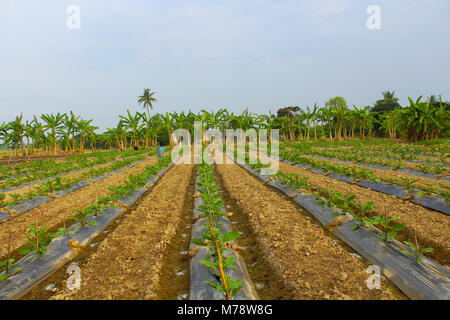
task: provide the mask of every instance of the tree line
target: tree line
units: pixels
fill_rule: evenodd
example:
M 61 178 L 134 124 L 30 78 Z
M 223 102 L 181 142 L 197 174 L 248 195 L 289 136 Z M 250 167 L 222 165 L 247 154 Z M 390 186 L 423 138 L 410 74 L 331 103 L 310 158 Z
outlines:
M 127 109 L 125 115 L 120 115 L 116 126 L 98 134 L 98 127 L 93 125 L 93 119 L 86 120 L 72 113 L 43 114 L 39 118 L 35 115 L 31 121 L 24 121 L 22 115 L 18 116 L 12 121 L 0 124 L 0 144 L 17 153 L 25 155 L 33 154 L 37 151 L 52 154 L 81 152 L 85 149 L 112 148 L 123 150 L 133 147 L 146 148 L 159 144 L 164 145 L 173 145 L 172 132 L 178 128 L 188 129 L 193 134 L 195 121 L 200 121 L 203 126 L 203 132 L 213 128 L 223 132 L 227 129 L 267 129 L 269 133 L 271 129 L 280 129 L 280 139 L 286 141 L 307 141 L 321 139 L 340 140 L 358 137 L 364 139 L 376 136 L 381 137 L 398 138 L 405 137 L 411 142 L 448 136 L 450 123 L 450 103 L 442 101 L 441 97 L 431 96 L 425 101 L 421 96 L 415 100 L 409 97 L 409 106 L 401 107 L 393 92 L 387 91 L 383 92 L 383 99 L 378 100 L 373 106 L 349 107 L 343 97 L 335 97 L 328 100 L 323 107 L 316 106 L 303 108 L 296 106 L 290 106 L 278 109 L 276 114 L 259 114 L 251 113 L 246 109 L 240 114 L 235 114 L 224 108 L 214 111 L 202 110 L 196 114 L 191 111 L 178 113 L 150 114 L 155 102 L 154 92 L 146 88 L 137 101 L 147 112 L 131 112 Z

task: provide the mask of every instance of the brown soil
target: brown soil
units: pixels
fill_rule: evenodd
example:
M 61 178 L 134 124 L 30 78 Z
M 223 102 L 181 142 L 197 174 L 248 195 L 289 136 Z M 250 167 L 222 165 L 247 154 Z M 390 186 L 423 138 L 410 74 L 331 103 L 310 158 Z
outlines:
M 152 165 L 158 163 L 155 156 L 133 167 L 114 175 L 59 198 L 55 199 L 32 210 L 33 213 L 38 212 L 43 212 L 37 216 L 39 226 L 55 226 L 51 230 L 63 225 L 64 218 L 67 226 L 74 223 L 69 217 L 76 215 L 75 209 L 83 209 L 96 201 L 99 196 L 105 196 L 111 193 L 107 188 L 112 185 L 118 185 L 122 183 L 127 179 L 129 175 L 138 173 L 143 171 L 147 165 Z M 0 233 L 0 262 L 7 253 L 8 233 L 12 231 L 12 251 L 24 246 L 28 241 L 24 235 L 30 225 L 35 223 L 35 217 L 31 217 L 29 212 L 16 217 L 1 224 Z
M 260 237 L 254 231 L 248 220 L 248 216 L 243 212 L 235 200 L 229 195 L 227 190 L 224 186 L 222 177 L 218 174 L 216 169 L 216 180 L 219 187 L 219 191 L 222 195 L 227 214 L 232 213 L 232 217 L 228 217 L 232 225 L 233 230 L 241 233 L 241 235 L 237 240 L 238 246 L 245 249 L 240 253 L 244 260 L 251 279 L 260 299 L 265 300 L 290 300 L 294 299 L 294 289 L 286 286 L 286 284 L 281 277 L 271 265 L 263 251 L 261 250 L 258 239 Z
M 234 165 L 217 165 L 218 171 L 222 177 L 225 188 L 247 217 L 248 221 L 258 238 L 259 247 L 264 251 L 267 260 L 280 275 L 287 287 L 293 288 L 293 299 L 396 299 L 394 295 L 383 283 L 382 290 L 368 290 L 365 283 L 367 276 L 365 272 L 367 265 L 350 254 L 326 235 L 322 228 L 314 225 L 300 213 L 298 208 L 291 202 L 282 198 L 244 170 Z
M 435 249 L 428 256 L 444 265 L 450 265 L 450 243 L 449 239 L 450 221 L 450 216 L 399 199 L 394 196 L 384 194 L 365 188 L 339 181 L 330 177 L 313 173 L 307 170 L 301 169 L 297 167 L 280 162 L 279 165 L 279 171 L 286 173 L 296 173 L 308 177 L 308 181 L 313 185 L 317 186 L 323 190 L 332 189 L 342 193 L 352 193 L 357 195 L 362 202 L 367 202 L 372 201 L 376 204 L 376 208 L 373 213 L 379 215 L 384 215 L 384 208 L 386 207 L 388 216 L 400 217 L 405 225 L 405 229 L 398 234 L 398 240 L 407 240 L 414 241 L 414 231 L 416 232 L 420 244 Z
M 182 223 L 186 194 L 192 190 L 191 183 L 191 177 L 194 165 L 177 165 L 164 175 L 160 181 L 140 203 L 138 207 L 127 216 L 120 224 L 100 245 L 97 252 L 88 258 L 81 268 L 81 275 L 82 281 L 80 290 L 71 292 L 66 289 L 54 295 L 51 299 L 158 299 L 160 276 L 169 245 L 179 227 Z

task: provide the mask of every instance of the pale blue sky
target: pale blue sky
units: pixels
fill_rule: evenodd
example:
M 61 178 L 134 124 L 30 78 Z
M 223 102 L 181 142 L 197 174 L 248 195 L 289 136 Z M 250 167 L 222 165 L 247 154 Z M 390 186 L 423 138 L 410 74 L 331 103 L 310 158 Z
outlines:
M 265 112 L 289 105 L 310 106 L 316 102 L 322 105 L 330 98 L 339 95 L 344 96 L 349 104 L 363 105 L 374 104 L 384 90 L 394 90 L 404 105 L 408 96 L 440 94 L 450 101 L 450 0 L 313 0 L 309 1 L 229 0 L 176 1 L 112 0 L 0 0 L 0 122 L 12 120 L 21 111 L 28 120 L 35 114 L 72 110 L 86 118 L 92 118 L 102 128 L 115 125 L 118 115 L 127 108 L 138 111 L 137 97 L 146 87 L 156 91 L 155 112 L 227 108 L 238 114 L 246 107 L 252 112 Z M 81 30 L 68 30 L 66 26 L 67 8 L 71 4 L 81 7 Z M 381 30 L 368 30 L 366 8 L 372 4 L 381 6 Z

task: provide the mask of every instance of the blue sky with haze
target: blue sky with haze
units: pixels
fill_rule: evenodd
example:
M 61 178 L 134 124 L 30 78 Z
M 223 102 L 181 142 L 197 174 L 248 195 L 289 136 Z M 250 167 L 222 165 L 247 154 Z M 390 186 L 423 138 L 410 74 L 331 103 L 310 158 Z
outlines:
M 127 110 L 143 110 L 137 104 L 137 97 L 146 87 L 156 91 L 155 112 L 227 108 L 238 114 L 246 107 L 252 112 L 265 112 L 289 105 L 310 106 L 316 102 L 321 105 L 333 96 L 344 96 L 349 105 L 372 105 L 384 90 L 394 90 L 403 105 L 409 96 L 440 94 L 450 101 L 450 0 L 444 0 L 352 0 L 276 1 L 262 0 L 218 1 L 70 0 L 0 0 L 0 122 L 11 120 L 22 111 L 27 120 L 35 114 L 73 111 L 94 121 L 101 129 L 115 125 L 119 114 Z M 381 6 L 381 30 L 370 30 L 366 28 L 367 7 L 373 4 Z M 67 30 L 68 5 L 78 5 L 81 9 L 81 30 Z

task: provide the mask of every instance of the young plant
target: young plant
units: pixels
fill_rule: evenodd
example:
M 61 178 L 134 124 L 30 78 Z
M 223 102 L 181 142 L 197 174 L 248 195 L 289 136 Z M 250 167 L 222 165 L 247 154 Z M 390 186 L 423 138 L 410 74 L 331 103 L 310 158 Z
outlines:
M 97 226 L 97 223 L 95 221 L 91 220 L 88 219 L 88 216 L 92 213 L 92 209 L 88 207 L 89 208 L 82 209 L 78 209 L 74 210 L 80 215 L 80 217 L 72 216 L 72 219 L 77 222 L 80 222 L 83 227 L 87 225 L 96 226 Z
M 19 249 L 19 253 L 23 255 L 27 254 L 30 252 L 34 251 L 37 258 L 38 257 L 47 252 L 47 248 L 53 238 L 59 236 L 59 233 L 48 233 L 47 230 L 51 227 L 46 227 L 40 228 L 38 227 L 37 218 L 35 224 L 28 227 L 28 231 L 25 235 L 29 242 L 27 245 Z
M 401 179 L 401 180 L 408 190 L 410 190 L 414 187 L 412 186 L 419 181 L 418 179 L 407 177 L 402 176 Z
M 367 217 L 367 213 L 371 211 L 374 207 L 376 207 L 375 203 L 372 201 L 366 202 L 368 203 L 362 203 L 360 200 L 360 211 L 361 213 L 359 217 L 355 217 L 355 220 L 360 223 L 358 224 L 357 222 L 354 226 L 352 230 L 354 231 L 360 227 L 369 226 L 374 226 L 374 222 L 371 217 Z
M 414 255 L 416 259 L 419 263 L 422 263 L 422 257 L 424 253 L 428 253 L 433 251 L 433 248 L 424 248 L 418 244 L 416 233 L 415 235 L 415 242 L 414 244 L 408 241 L 404 241 L 405 244 L 412 249 L 413 253 L 407 250 L 402 250 L 402 252 L 408 255 Z
M 230 268 L 235 269 L 237 268 L 234 263 L 237 258 L 233 255 L 226 257 L 225 253 L 227 249 L 227 243 L 237 239 L 240 235 L 240 233 L 233 231 L 223 234 L 220 228 L 221 223 L 217 221 L 218 218 L 225 215 L 222 211 L 224 203 L 215 181 L 212 171 L 212 165 L 203 164 L 198 167 L 198 172 L 200 179 L 199 186 L 201 187 L 200 191 L 204 204 L 200 208 L 204 215 L 210 219 L 204 226 L 209 230 L 201 233 L 203 239 L 194 239 L 191 241 L 200 246 L 206 246 L 211 253 L 205 256 L 204 260 L 201 261 L 205 266 L 214 270 L 217 277 L 218 282 L 206 281 L 204 282 L 223 294 L 225 299 L 229 300 L 241 290 L 243 285 L 242 280 L 233 280 L 225 274 L 225 270 Z
M 380 225 L 383 227 L 383 231 L 381 236 L 382 240 L 386 242 L 388 241 L 388 237 L 395 239 L 397 232 L 403 230 L 405 226 L 401 223 L 393 223 L 402 219 L 398 217 L 395 217 L 387 218 L 386 208 L 385 207 L 384 217 L 376 216 L 372 217 L 372 221 L 373 225 Z
M 240 235 L 237 231 L 232 231 L 222 235 L 220 228 L 214 228 L 210 225 L 208 225 L 209 232 L 203 232 L 202 235 L 203 239 L 193 239 L 192 241 L 198 245 L 208 247 L 209 251 L 213 252 L 207 256 L 200 262 L 209 268 L 213 269 L 216 273 L 220 274 L 221 284 L 209 281 L 204 281 L 209 285 L 218 291 L 223 293 L 225 298 L 229 300 L 241 290 L 243 285 L 242 280 L 236 280 L 232 281 L 230 277 L 224 274 L 226 269 L 237 269 L 234 263 L 236 259 L 236 256 L 232 255 L 225 257 L 225 252 L 226 248 L 225 243 L 237 239 Z M 212 262 L 210 258 L 214 258 Z
M 2 274 L 0 274 L 0 281 L 4 281 L 8 276 L 11 269 L 13 273 L 19 272 L 18 271 L 22 270 L 22 268 L 16 267 L 15 259 L 11 258 L 10 257 L 11 248 L 12 244 L 12 237 L 11 232 L 9 232 L 8 247 L 7 256 L 6 260 L 2 261 L 0 261 L 0 269 L 5 267 L 5 272 Z

